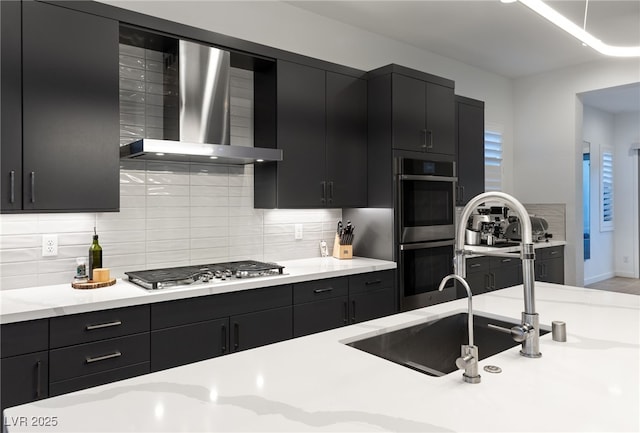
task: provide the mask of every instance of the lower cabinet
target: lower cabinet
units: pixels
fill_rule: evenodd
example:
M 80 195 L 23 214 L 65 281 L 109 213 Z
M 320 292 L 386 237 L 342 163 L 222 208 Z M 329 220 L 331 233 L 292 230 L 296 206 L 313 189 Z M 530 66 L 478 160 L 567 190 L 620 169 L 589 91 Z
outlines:
M 535 275 L 535 280 L 545 282 L 564 284 L 564 246 L 555 246 L 536 250 Z
M 0 377 L 1 383 L 0 406 L 0 410 L 13 406 L 45 398 L 49 396 L 49 383 L 48 374 L 49 370 L 48 351 L 43 351 L 0 359 Z
M 466 259 L 466 279 L 474 295 L 512 286 L 523 283 L 522 263 L 519 258 L 480 256 Z M 535 281 L 564 284 L 564 263 L 563 246 L 537 248 L 535 252 L 536 256 L 535 263 Z M 466 297 L 466 292 L 462 286 L 458 284 L 458 298 Z
M 49 319 L 44 319 L 7 324 L 0 326 L 0 382 L 1 386 L 0 399 L 0 412 L 5 408 L 49 397 L 49 355 L 48 351 L 49 331 Z
M 291 285 L 264 288 L 151 304 L 151 371 L 156 371 L 203 360 L 292 338 L 292 290 Z
M 395 271 L 391 270 L 299 283 L 169 301 L 152 304 L 111 309 L 1 325 L 0 377 L 1 381 L 1 409 L 37 400 L 215 357 L 391 314 L 396 313 Z
M 332 278 L 310 282 L 295 284 L 294 289 L 293 324 L 293 333 L 296 337 L 331 329 L 396 313 L 395 271 L 381 271 L 345 277 Z

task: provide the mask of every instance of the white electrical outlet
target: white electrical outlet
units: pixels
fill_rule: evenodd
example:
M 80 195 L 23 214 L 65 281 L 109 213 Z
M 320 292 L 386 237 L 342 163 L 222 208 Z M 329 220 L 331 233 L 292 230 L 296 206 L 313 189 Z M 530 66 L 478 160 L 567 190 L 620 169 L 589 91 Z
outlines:
M 629 262 L 629 258 L 628 256 L 624 256 L 623 259 L 623 263 L 625 263 L 625 264 Z
M 47 257 L 58 256 L 58 234 L 44 234 L 42 237 L 42 256 Z
M 295 239 L 298 240 L 302 240 L 303 238 L 303 225 L 301 224 L 295 224 Z

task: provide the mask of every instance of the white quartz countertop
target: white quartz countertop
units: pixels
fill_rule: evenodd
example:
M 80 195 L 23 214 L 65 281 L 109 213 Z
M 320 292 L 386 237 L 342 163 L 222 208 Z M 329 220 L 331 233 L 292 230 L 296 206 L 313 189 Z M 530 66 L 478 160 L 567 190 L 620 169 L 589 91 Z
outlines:
M 216 431 L 374 431 L 529 432 L 640 431 L 640 296 L 536 282 L 536 304 L 543 327 L 558 319 L 567 322 L 567 342 L 553 342 L 551 332 L 540 339 L 541 359 L 530 359 L 520 356 L 518 346 L 479 362 L 482 380 L 479 384 L 463 383 L 460 370 L 441 377 L 431 377 L 347 346 L 345 342 L 466 309 L 465 299 L 407 312 L 109 384 L 8 409 L 4 412 L 6 432 L 64 432 L 135 431 L 139 432 Z M 523 308 L 523 288 L 518 286 L 473 297 L 475 310 L 500 316 L 518 318 Z M 502 367 L 502 374 L 492 374 L 482 370 L 487 364 Z M 54 420 L 56 425 L 47 427 L 29 424 Z
M 0 291 L 0 323 L 7 323 L 128 306 L 145 304 L 163 301 L 265 287 L 298 282 L 392 269 L 396 268 L 395 262 L 356 257 L 346 260 L 341 260 L 330 257 L 282 261 L 277 263 L 285 267 L 283 275 L 243 279 L 213 280 L 208 283 L 199 283 L 179 288 L 169 288 L 150 291 L 119 278 L 114 286 L 85 290 L 72 288 L 71 283 L 65 284 Z

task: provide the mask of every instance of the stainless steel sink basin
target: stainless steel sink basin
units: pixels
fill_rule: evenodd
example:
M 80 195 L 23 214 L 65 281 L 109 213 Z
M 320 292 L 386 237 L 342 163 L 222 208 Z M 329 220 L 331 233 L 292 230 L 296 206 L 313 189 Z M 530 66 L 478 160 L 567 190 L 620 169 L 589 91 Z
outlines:
M 442 376 L 457 370 L 455 363 L 460 354 L 462 344 L 468 344 L 467 325 L 467 312 L 462 312 L 422 323 L 351 342 L 347 345 L 432 376 Z M 498 319 L 478 313 L 474 313 L 474 339 L 479 351 L 479 361 L 520 344 L 514 341 L 510 335 L 488 327 L 489 323 L 503 327 L 509 328 L 521 322 L 515 319 L 507 321 Z M 546 334 L 550 330 L 540 328 L 540 335 Z

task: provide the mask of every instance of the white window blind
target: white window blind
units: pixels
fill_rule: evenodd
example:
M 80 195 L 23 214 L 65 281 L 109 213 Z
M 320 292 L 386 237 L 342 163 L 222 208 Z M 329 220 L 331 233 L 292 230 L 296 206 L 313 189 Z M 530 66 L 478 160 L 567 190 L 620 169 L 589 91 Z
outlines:
M 601 165 L 601 212 L 600 227 L 601 231 L 613 230 L 614 216 L 614 194 L 613 187 L 614 167 L 613 152 L 608 150 L 603 150 L 602 152 Z
M 484 139 L 485 180 L 485 191 L 502 191 L 502 133 L 500 132 L 485 130 Z

